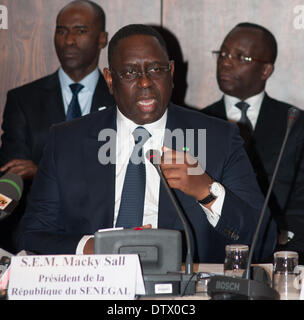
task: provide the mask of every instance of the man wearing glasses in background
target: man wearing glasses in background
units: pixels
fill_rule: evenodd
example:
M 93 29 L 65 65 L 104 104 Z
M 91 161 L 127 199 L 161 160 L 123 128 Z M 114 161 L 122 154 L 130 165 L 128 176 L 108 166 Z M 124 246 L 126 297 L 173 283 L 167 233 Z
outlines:
M 219 51 L 213 51 L 217 56 L 217 79 L 220 90 L 224 93 L 223 98 L 202 110 L 206 114 L 238 123 L 240 133 L 244 140 L 244 144 L 257 176 L 262 191 L 266 194 L 279 154 L 286 130 L 288 109 L 292 106 L 269 97 L 265 91 L 266 82 L 274 71 L 274 65 L 277 55 L 277 43 L 272 33 L 264 27 L 250 23 L 240 23 L 228 33 L 223 42 Z M 278 250 L 281 249 L 298 251 L 303 263 L 304 241 L 304 169 L 303 158 L 304 134 L 304 128 L 303 111 L 291 131 L 274 186 L 269 205 L 270 210 L 280 229 Z

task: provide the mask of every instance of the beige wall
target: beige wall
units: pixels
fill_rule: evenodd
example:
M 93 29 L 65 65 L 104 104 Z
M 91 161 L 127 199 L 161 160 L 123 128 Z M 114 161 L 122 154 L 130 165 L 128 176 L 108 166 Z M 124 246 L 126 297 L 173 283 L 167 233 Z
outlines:
M 185 95 L 184 104 L 200 109 L 218 99 L 221 95 L 215 80 L 215 61 L 209 51 L 219 48 L 222 40 L 228 31 L 236 24 L 243 21 L 248 21 L 258 23 L 270 29 L 278 39 L 279 53 L 274 74 L 268 82 L 267 87 L 269 94 L 277 98 L 295 104 L 304 110 L 304 93 L 302 89 L 304 81 L 303 69 L 304 59 L 304 29 L 297 30 L 294 26 L 294 22 L 298 14 L 294 13 L 294 8 L 298 5 L 304 5 L 304 1 L 293 0 L 156 0 L 95 0 L 102 5 L 107 15 L 107 28 L 110 38 L 117 29 L 124 25 L 131 23 L 146 23 L 156 25 L 162 24 L 179 42 L 180 55 L 179 59 L 184 60 L 177 64 L 178 79 L 182 85 L 176 87 L 176 91 L 181 94 L 183 88 L 187 88 Z M 5 5 L 8 9 L 8 30 L 0 30 L 0 46 L 1 50 L 0 71 L 0 116 L 4 107 L 7 90 L 31 81 L 52 72 L 59 66 L 53 45 L 53 35 L 56 15 L 60 8 L 70 0 L 0 0 L 0 5 Z M 102 69 L 106 64 L 107 52 L 103 50 L 100 65 Z M 174 98 L 180 103 L 182 97 Z

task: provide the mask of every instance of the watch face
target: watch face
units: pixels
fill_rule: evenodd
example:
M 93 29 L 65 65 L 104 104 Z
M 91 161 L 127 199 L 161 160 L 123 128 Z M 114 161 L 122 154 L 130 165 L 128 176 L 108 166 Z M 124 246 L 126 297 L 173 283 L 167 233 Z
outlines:
M 219 183 L 215 182 L 213 182 L 210 189 L 210 193 L 211 193 L 216 197 L 218 197 L 221 193 L 221 185 Z

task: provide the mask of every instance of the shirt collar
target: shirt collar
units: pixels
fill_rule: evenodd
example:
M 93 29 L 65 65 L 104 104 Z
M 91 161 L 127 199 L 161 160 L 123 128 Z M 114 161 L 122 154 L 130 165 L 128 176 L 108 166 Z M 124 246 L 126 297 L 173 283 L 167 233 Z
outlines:
M 254 109 L 258 111 L 259 111 L 260 108 L 263 100 L 264 99 L 265 91 L 263 91 L 245 100 L 245 102 L 249 104 L 250 106 L 248 110 L 250 109 Z M 224 101 L 226 108 L 227 112 L 228 111 L 235 107 L 235 104 L 241 101 L 240 99 L 235 97 L 224 94 Z
M 86 90 L 91 91 L 89 92 L 94 93 L 100 74 L 98 68 L 97 68 L 89 74 L 80 81 L 78 82 L 84 86 L 82 92 Z M 69 88 L 69 84 L 75 83 L 62 68 L 63 67 L 60 67 L 58 73 L 60 83 L 63 89 L 64 88 Z

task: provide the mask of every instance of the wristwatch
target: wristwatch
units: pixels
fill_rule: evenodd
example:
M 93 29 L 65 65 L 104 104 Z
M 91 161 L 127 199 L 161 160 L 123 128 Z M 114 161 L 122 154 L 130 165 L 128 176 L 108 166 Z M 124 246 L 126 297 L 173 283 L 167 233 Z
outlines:
M 217 198 L 221 193 L 222 188 L 220 184 L 217 182 L 213 182 L 210 186 L 209 191 L 210 191 L 209 195 L 202 199 L 197 201 L 201 204 L 204 205 L 208 204 Z

